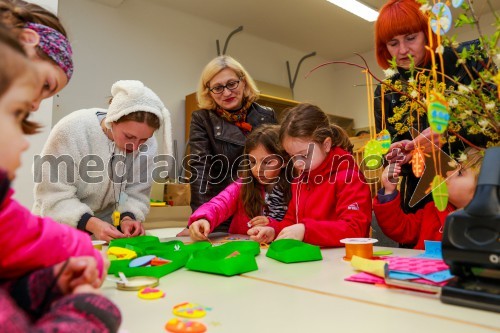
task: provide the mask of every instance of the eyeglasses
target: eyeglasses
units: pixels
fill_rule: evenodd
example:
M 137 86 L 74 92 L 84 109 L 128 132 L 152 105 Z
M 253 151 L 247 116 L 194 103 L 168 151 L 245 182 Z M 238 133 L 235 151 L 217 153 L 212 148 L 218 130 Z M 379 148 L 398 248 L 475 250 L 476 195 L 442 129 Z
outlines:
M 241 80 L 238 80 L 234 81 L 230 81 L 225 85 L 218 85 L 212 88 L 208 88 L 211 92 L 215 94 L 219 94 L 223 93 L 224 89 L 226 89 L 226 88 L 230 91 L 232 91 L 238 88 L 240 81 Z

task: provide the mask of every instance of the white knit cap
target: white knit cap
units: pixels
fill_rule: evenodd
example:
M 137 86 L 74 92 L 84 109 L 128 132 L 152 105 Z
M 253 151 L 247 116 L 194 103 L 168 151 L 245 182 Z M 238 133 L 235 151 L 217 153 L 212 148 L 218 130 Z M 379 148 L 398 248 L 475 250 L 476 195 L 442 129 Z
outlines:
M 163 135 L 163 154 L 172 156 L 173 152 L 172 145 L 172 130 L 170 114 L 158 96 L 150 89 L 144 85 L 141 81 L 133 80 L 121 80 L 114 83 L 111 89 L 112 99 L 111 103 L 108 108 L 108 112 L 104 121 L 106 127 L 111 129 L 111 123 L 115 122 L 124 116 L 134 112 L 141 111 L 153 113 L 159 118 Z

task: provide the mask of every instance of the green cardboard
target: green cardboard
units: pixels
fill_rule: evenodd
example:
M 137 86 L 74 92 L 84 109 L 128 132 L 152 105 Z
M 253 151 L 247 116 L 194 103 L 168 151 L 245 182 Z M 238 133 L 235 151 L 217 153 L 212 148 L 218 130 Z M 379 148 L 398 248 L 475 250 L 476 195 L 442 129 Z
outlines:
M 268 257 L 284 263 L 292 263 L 314 261 L 322 260 L 322 255 L 319 247 L 296 240 L 292 239 L 283 239 L 272 242 L 269 248 L 268 248 L 266 256 Z

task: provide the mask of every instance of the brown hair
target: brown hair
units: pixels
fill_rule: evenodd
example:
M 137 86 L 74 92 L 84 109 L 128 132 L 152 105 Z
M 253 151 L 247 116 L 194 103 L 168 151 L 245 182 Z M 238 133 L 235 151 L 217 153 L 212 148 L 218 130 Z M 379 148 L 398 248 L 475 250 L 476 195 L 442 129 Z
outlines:
M 4 27 L 0 25 L 0 62 L 3 67 L 0 73 L 0 98 L 8 90 L 14 81 L 26 71 L 28 67 L 27 64 L 26 54 L 22 46 L 16 38 Z M 34 122 L 27 120 L 29 119 L 24 119 L 22 123 L 22 129 L 24 134 L 36 134 L 42 126 Z M 25 61 L 20 61 L 21 58 Z
M 150 112 L 142 111 L 136 111 L 123 116 L 117 120 L 116 119 L 115 123 L 119 123 L 127 121 L 132 121 L 141 123 L 145 123 L 152 128 L 156 130 L 160 128 L 160 121 L 158 117 L 154 114 Z
M 328 115 L 315 105 L 305 103 L 301 103 L 294 107 L 288 109 L 286 115 L 282 121 L 279 135 L 280 143 L 285 137 L 304 138 L 311 138 L 315 143 L 322 144 L 328 138 L 332 138 L 332 147 L 338 146 L 352 154 L 353 150 L 353 145 L 350 141 L 348 136 L 345 130 L 337 125 L 330 123 Z
M 244 152 L 248 162 L 249 153 L 260 145 L 271 155 L 279 155 L 283 160 L 283 166 L 280 173 L 278 183 L 274 186 L 279 186 L 284 195 L 284 202 L 289 202 L 291 197 L 289 178 L 286 174 L 292 168 L 286 168 L 286 162 L 284 159 L 286 153 L 279 143 L 279 125 L 272 125 L 266 124 L 260 126 L 251 132 L 246 139 Z M 241 189 L 240 196 L 243 206 L 248 217 L 252 218 L 261 215 L 263 210 L 267 209 L 262 194 L 262 185 L 254 178 L 250 168 L 243 169 L 243 179 L 253 179 L 249 182 L 244 182 Z
M 387 48 L 387 42 L 396 36 L 423 32 L 426 39 L 426 45 L 429 45 L 428 24 L 428 16 L 420 10 L 420 5 L 414 0 L 390 0 L 379 10 L 379 15 L 375 24 L 375 46 L 377 62 L 384 70 L 390 67 L 389 61 L 392 58 Z M 431 54 L 428 50 L 425 55 L 423 64 L 414 64 L 418 66 L 426 65 L 431 59 Z M 437 36 L 432 32 L 433 48 L 437 47 Z
M 68 36 L 65 29 L 56 15 L 44 8 L 36 4 L 20 0 L 0 0 L 0 22 L 13 32 L 16 37 L 18 37 L 24 27 L 28 23 L 35 23 L 44 25 L 54 29 L 66 37 Z M 41 48 L 36 46 L 37 54 L 40 58 L 54 62 Z

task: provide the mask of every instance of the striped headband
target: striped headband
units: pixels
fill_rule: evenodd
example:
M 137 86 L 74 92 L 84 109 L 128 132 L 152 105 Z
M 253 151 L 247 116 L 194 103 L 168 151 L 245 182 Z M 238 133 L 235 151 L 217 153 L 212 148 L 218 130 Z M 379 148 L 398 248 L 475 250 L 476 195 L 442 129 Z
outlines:
M 30 22 L 25 25 L 25 28 L 31 29 L 38 33 L 40 37 L 38 46 L 64 71 L 69 81 L 73 73 L 72 48 L 67 38 L 62 34 L 54 29 L 44 25 Z

